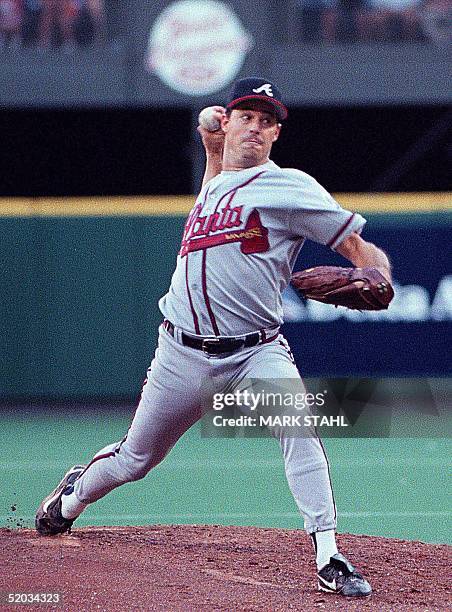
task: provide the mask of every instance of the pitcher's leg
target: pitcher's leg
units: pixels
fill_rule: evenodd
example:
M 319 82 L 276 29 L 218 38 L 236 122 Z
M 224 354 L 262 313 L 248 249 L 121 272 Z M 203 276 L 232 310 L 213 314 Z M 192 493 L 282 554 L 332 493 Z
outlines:
M 78 499 L 85 504 L 92 503 L 122 484 L 143 478 L 152 468 L 162 461 L 177 441 L 201 416 L 199 404 L 190 402 L 186 390 L 182 393 L 170 389 L 158 390 L 151 375 L 127 435 L 123 441 L 108 446 L 97 453 L 82 475 L 75 483 L 74 491 Z M 171 385 L 171 378 L 166 383 Z
M 199 383 L 207 374 L 201 370 L 206 367 L 199 353 L 178 344 L 164 330 L 160 330 L 159 346 L 148 373 L 148 378 L 144 385 L 140 402 L 127 435 L 120 443 L 109 445 L 95 456 L 75 485 L 74 490 L 77 497 L 82 503 L 90 503 L 99 499 L 111 490 L 124 483 L 142 478 L 165 457 L 177 441 L 201 416 Z
M 304 520 L 306 530 L 310 533 L 318 531 L 332 530 L 336 529 L 336 512 L 327 458 L 322 444 L 313 428 L 276 426 L 270 428 L 272 435 L 279 440 L 284 459 L 286 477 L 291 491 Z M 251 353 L 249 359 L 243 364 L 240 388 L 252 381 L 262 381 L 264 388 L 270 390 L 274 386 L 277 391 L 284 390 L 293 394 L 306 392 L 298 371 L 295 365 L 289 347 L 281 335 L 277 340 Z M 284 414 L 289 415 L 290 411 L 297 416 L 304 413 L 284 406 Z M 273 414 L 278 414 L 274 409 Z
M 201 354 L 178 344 L 161 328 L 159 343 L 139 405 L 127 435 L 121 442 L 109 445 L 97 453 L 87 467 L 77 466 L 70 470 L 52 493 L 39 506 L 36 517 L 36 529 L 45 536 L 67 531 L 76 517 L 83 511 L 87 504 L 94 502 L 122 484 L 144 477 L 148 471 L 163 459 L 182 434 L 202 416 L 201 388 L 204 380 L 208 377 L 208 364 Z
M 303 437 L 286 437 L 283 430 L 278 435 L 284 458 L 286 476 L 291 492 L 304 519 L 305 528 L 309 534 L 319 531 L 336 530 L 336 511 L 331 482 L 328 461 L 320 439 L 310 435 Z

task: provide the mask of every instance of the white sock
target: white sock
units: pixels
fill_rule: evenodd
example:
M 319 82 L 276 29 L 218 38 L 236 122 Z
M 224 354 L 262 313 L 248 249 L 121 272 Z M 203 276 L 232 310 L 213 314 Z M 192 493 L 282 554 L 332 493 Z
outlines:
M 61 511 L 64 518 L 69 519 L 74 519 L 78 517 L 83 511 L 87 505 L 79 501 L 74 492 L 73 492 L 68 495 L 63 494 L 61 500 Z
M 311 534 L 316 552 L 316 559 L 317 569 L 319 570 L 327 564 L 328 564 L 332 556 L 338 553 L 335 536 L 335 530 L 327 530 L 325 531 L 319 531 Z

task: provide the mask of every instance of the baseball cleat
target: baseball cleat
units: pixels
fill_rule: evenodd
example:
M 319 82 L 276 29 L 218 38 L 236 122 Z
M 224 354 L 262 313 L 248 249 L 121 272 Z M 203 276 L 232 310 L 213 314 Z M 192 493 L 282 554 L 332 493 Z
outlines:
M 65 491 L 72 486 L 82 473 L 86 466 L 82 465 L 76 465 L 69 470 L 55 489 L 41 503 L 36 513 L 35 524 L 36 529 L 40 535 L 48 536 L 55 535 L 69 531 L 75 519 L 67 519 L 62 516 L 61 509 L 61 498 Z
M 330 558 L 330 562 L 321 569 L 318 573 L 318 589 L 321 591 L 335 593 L 350 597 L 365 597 L 370 595 L 372 591 L 370 584 L 364 578 L 344 556 L 338 553 Z

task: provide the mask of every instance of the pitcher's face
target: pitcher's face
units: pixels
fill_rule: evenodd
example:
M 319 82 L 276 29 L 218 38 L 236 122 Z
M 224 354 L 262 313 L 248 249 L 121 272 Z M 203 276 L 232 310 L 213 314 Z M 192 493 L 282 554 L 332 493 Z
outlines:
M 244 168 L 262 164 L 268 160 L 273 143 L 278 139 L 281 127 L 275 114 L 269 105 L 258 101 L 250 101 L 246 103 L 246 108 L 234 108 L 229 115 L 224 116 L 222 122 L 222 128 L 225 133 L 225 152 L 231 154 L 239 166 L 241 160 Z

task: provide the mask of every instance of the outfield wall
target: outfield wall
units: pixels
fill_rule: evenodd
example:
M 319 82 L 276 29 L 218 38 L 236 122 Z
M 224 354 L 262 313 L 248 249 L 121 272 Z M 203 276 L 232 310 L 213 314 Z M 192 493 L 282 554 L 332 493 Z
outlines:
M 1 263 L 0 398 L 23 398 L 136 397 L 155 348 L 157 328 L 162 318 L 156 304 L 168 286 L 175 263 L 185 216 L 193 201 L 192 197 L 54 200 L 20 199 L 0 201 Z M 451 375 L 447 351 L 451 330 L 452 306 L 452 273 L 450 257 L 452 194 L 396 194 L 389 196 L 362 194 L 337 194 L 342 204 L 363 213 L 369 220 L 363 236 L 388 251 L 393 263 L 398 296 L 387 313 L 366 315 L 299 301 L 290 291 L 285 294 L 286 332 L 301 372 L 306 375 L 440 376 Z M 310 243 L 303 248 L 296 269 L 323 263 L 343 263 L 343 259 L 326 249 Z

